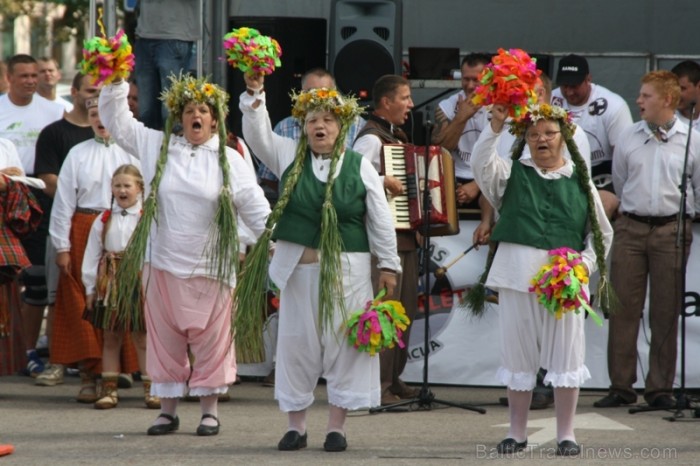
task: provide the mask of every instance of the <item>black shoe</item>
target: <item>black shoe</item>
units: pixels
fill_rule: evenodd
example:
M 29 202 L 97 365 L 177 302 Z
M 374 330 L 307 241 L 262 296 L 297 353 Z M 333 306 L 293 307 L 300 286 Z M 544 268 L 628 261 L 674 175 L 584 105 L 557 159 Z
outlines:
M 569 440 L 565 440 L 557 444 L 556 455 L 559 456 L 576 456 L 580 454 L 580 446 L 576 442 Z
M 497 452 L 501 454 L 511 454 L 519 452 L 523 450 L 527 447 L 527 439 L 523 442 L 518 442 L 512 438 L 506 438 L 500 442 L 497 446 Z
M 328 452 L 338 452 L 345 451 L 347 447 L 347 442 L 345 436 L 338 432 L 329 432 L 326 437 L 324 444 L 324 450 Z
M 534 410 L 545 409 L 554 403 L 553 393 L 544 393 L 535 391 L 533 394 L 530 406 L 530 410 Z
M 550 406 L 554 402 L 553 398 L 545 394 L 539 393 L 533 393 L 533 397 L 529 409 L 534 410 L 544 409 Z M 499 397 L 499 404 L 505 406 L 509 406 L 508 397 Z
M 218 435 L 220 423 L 217 417 L 212 414 L 206 413 L 202 415 L 201 420 L 208 418 L 214 419 L 218 424 L 215 426 L 211 426 L 205 425 L 200 423 L 195 433 L 199 436 L 211 436 Z
M 620 395 L 615 393 L 611 393 L 602 398 L 595 402 L 594 402 L 593 406 L 599 408 L 606 408 L 619 407 L 623 405 L 628 405 L 634 403 L 634 401 L 629 401 L 624 398 Z
M 678 405 L 671 395 L 663 394 L 658 396 L 651 401 L 648 402 L 648 405 L 653 408 L 664 409 L 673 409 Z
M 177 431 L 179 428 L 179 418 L 165 413 L 160 413 L 158 417 L 161 417 L 170 420 L 170 423 L 164 424 L 152 425 L 147 431 L 147 435 L 163 435 L 171 433 Z
M 289 430 L 278 443 L 278 449 L 282 451 L 293 451 L 308 447 L 307 446 L 307 432 L 302 435 L 296 430 Z

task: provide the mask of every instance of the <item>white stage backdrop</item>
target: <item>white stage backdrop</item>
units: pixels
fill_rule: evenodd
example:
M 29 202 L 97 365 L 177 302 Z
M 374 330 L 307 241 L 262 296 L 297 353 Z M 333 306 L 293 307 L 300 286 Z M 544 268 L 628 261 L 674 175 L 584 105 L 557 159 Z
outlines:
M 483 248 L 470 252 L 447 271 L 446 278 L 439 282 L 431 275 L 431 289 L 443 289 L 441 293 L 430 295 L 429 367 L 429 383 L 492 386 L 499 385 L 494 376 L 500 360 L 500 339 L 498 329 L 498 305 L 490 305 L 484 317 L 475 318 L 459 305 L 459 299 L 467 288 L 476 282 L 484 267 L 487 250 Z M 700 388 L 700 324 L 700 224 L 693 224 L 694 241 L 687 271 L 686 312 L 686 388 Z M 583 386 L 587 388 L 605 388 L 609 386 L 606 357 L 608 327 L 606 320 L 600 328 L 590 319 L 586 319 L 586 363 L 593 377 Z M 431 271 L 450 262 L 470 245 L 476 221 L 464 220 L 460 222 L 460 235 L 432 238 L 431 257 Z M 409 347 L 409 361 L 401 378 L 410 382 L 421 382 L 423 377 L 425 319 L 422 313 L 413 323 Z M 239 374 L 254 376 L 266 375 L 272 367 L 273 339 L 269 336 L 276 332 L 276 313 L 268 321 L 266 340 L 268 357 L 264 364 L 239 365 Z M 639 359 L 637 388 L 642 388 L 648 365 L 648 352 L 650 336 L 648 313 L 645 308 L 643 327 L 638 338 Z M 676 385 L 680 384 L 680 337 Z

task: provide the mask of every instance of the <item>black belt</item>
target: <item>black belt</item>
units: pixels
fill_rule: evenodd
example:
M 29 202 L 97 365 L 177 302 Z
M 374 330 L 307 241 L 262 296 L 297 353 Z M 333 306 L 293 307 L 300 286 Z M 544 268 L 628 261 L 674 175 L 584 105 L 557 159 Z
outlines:
M 675 214 L 667 216 L 642 216 L 627 212 L 623 212 L 623 214 L 633 220 L 650 225 L 658 226 L 663 225 L 676 221 L 678 217 L 678 214 Z M 684 218 L 687 219 L 691 219 L 690 215 L 685 215 Z

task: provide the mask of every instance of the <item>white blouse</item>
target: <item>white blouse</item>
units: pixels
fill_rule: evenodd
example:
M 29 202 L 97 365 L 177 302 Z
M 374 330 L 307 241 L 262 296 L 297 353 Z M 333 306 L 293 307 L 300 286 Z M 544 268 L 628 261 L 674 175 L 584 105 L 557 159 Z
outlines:
M 180 278 L 188 278 L 194 276 L 211 276 L 210 260 L 205 257 L 205 248 L 223 181 L 218 159 L 219 139 L 216 135 L 204 144 L 192 145 L 183 137 L 171 135 L 165 166 L 159 189 L 157 218 L 151 229 L 150 247 L 145 260 L 158 269 L 167 271 Z M 164 136 L 163 132 L 147 128 L 132 116 L 127 104 L 128 82 L 104 86 L 100 94 L 99 108 L 102 121 L 119 145 L 140 158 L 146 186 L 146 198 L 155 174 L 157 161 Z M 239 217 L 257 238 L 262 232 L 269 212 L 269 204 L 257 182 L 255 175 L 241 156 L 234 149 L 227 147 L 226 154 L 230 169 L 230 187 L 234 205 Z M 231 285 L 236 285 L 234 276 Z
M 142 204 L 139 200 L 136 204 L 124 210 L 116 204 L 112 209 L 111 218 L 109 222 L 109 228 L 103 239 L 103 233 L 105 226 L 101 216 L 95 219 L 90 231 L 82 265 L 82 281 L 85 287 L 86 295 L 94 294 L 99 263 L 104 252 L 119 252 L 124 251 L 141 215 Z
M 397 254 L 396 235 L 383 186 L 378 174 L 369 160 L 363 157 L 361 161 L 360 174 L 365 186 L 367 207 L 366 224 L 371 253 L 378 257 L 378 267 L 401 271 L 400 260 Z M 253 152 L 279 179 L 288 166 L 294 162 L 297 144 L 295 140 L 283 137 L 273 133 L 264 101 L 256 110 L 251 107 L 257 98 L 244 92 L 239 99 L 239 105 L 243 115 L 243 135 Z M 269 270 L 270 277 L 280 289 L 284 288 L 289 277 L 299 261 L 304 250 L 302 245 L 281 240 L 276 243 L 275 252 Z M 314 175 L 323 183 L 327 180 L 331 160 L 312 156 L 312 167 Z M 344 158 L 343 154 L 336 167 L 336 175 L 340 172 Z M 350 255 L 363 253 L 344 253 Z
M 486 284 L 495 288 L 506 288 L 527 293 L 532 278 L 549 259 L 548 251 L 514 243 L 500 242 Z M 501 133 L 495 133 L 489 124 L 482 132 L 474 148 L 472 163 L 475 179 L 485 197 L 495 208 L 500 210 L 502 198 L 505 192 L 513 161 L 509 158 L 505 159 L 496 154 Z M 607 218 L 595 186 L 590 181 L 590 187 L 593 193 L 596 215 L 600 224 L 606 256 L 612 244 L 613 230 Z M 585 247 L 581 253 L 582 259 L 590 274 L 597 270 L 596 257 L 593 247 L 593 233 L 589 230 L 584 241 Z M 556 179 L 573 176 L 573 163 L 567 159 L 565 165 L 558 170 L 548 171 L 544 174 L 537 170 L 537 174 L 543 178 Z M 536 167 L 534 161 L 530 158 L 516 162 L 527 166 Z

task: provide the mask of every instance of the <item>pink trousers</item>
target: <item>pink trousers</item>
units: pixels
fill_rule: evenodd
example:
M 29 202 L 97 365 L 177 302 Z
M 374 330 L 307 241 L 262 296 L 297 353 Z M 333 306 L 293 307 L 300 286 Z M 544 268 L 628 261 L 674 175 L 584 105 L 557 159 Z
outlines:
M 146 264 L 143 271 L 143 282 L 145 297 L 145 313 L 147 329 L 147 370 L 152 380 L 151 395 L 175 399 L 188 393 L 193 396 L 205 396 L 226 392 L 229 385 L 235 381 L 236 367 L 234 348 L 231 333 L 231 319 L 232 289 L 206 277 L 179 278 L 169 273 Z

